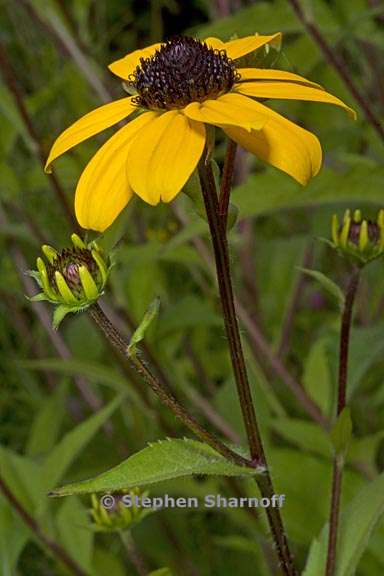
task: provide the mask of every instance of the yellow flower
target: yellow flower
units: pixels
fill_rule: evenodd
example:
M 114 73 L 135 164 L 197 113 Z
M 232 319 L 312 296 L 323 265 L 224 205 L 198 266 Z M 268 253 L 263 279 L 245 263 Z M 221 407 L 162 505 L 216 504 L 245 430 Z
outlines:
M 236 60 L 268 44 L 280 44 L 281 33 L 269 36 L 249 36 L 224 43 L 216 38 L 207 38 L 204 42 L 182 36 L 133 52 L 108 66 L 114 74 L 125 80 L 126 84 L 135 94 L 107 104 L 85 115 L 61 134 L 54 143 L 47 160 L 46 171 L 55 159 L 79 143 L 130 116 L 134 116 L 132 120 L 114 134 L 97 152 L 83 171 L 76 189 L 75 208 L 77 218 L 81 226 L 103 232 L 111 224 L 135 193 L 150 204 L 155 205 L 160 201 L 169 202 L 179 193 L 198 164 L 206 143 L 205 124 L 220 127 L 230 138 L 264 161 L 286 172 L 303 185 L 320 170 L 322 158 L 321 144 L 314 135 L 273 111 L 256 99 L 293 99 L 330 103 L 343 107 L 354 117 L 354 112 L 339 99 L 328 93 L 320 86 L 296 74 L 279 70 L 236 67 Z

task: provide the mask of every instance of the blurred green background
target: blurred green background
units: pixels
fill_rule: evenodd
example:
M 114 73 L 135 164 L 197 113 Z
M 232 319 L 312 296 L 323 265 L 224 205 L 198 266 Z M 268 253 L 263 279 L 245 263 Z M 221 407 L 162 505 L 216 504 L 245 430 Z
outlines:
M 310 36 L 288 1 L 196 0 L 188 1 L 2 0 L 0 16 L 0 112 L 0 377 L 0 474 L 38 526 L 92 576 L 143 574 L 165 567 L 179 575 L 277 574 L 263 514 L 244 510 L 199 511 L 165 510 L 148 516 L 131 531 L 134 542 L 123 543 L 116 534 L 96 532 L 91 526 L 89 498 L 48 499 L 46 495 L 54 486 L 98 474 L 158 438 L 189 435 L 115 355 L 85 316 L 67 317 L 58 333 L 50 328 L 51 308 L 27 302 L 25 295 L 37 291 L 25 271 L 33 268 L 41 244 L 47 242 L 59 248 L 66 246 L 74 226 L 71 221 L 74 189 L 83 166 L 110 132 L 88 141 L 58 161 L 54 177 L 43 174 L 42 163 L 55 137 L 73 121 L 99 104 L 124 95 L 120 82 L 107 71 L 107 64 L 128 52 L 174 34 L 229 37 L 283 31 L 283 48 L 267 64 L 308 76 L 358 110 L 358 121 L 352 122 L 341 109 L 305 102 L 270 102 L 271 106 L 318 135 L 324 150 L 324 168 L 308 187 L 302 188 L 285 175 L 238 151 L 233 199 L 240 217 L 230 236 L 236 290 L 241 306 L 240 319 L 253 390 L 277 492 L 287 494 L 283 514 L 297 565 L 303 569 L 313 539 L 318 536 L 328 516 L 332 460 L 326 435 L 289 389 L 289 381 L 301 386 L 330 418 L 335 394 L 339 317 L 337 302 L 317 283 L 300 272 L 302 266 L 320 269 L 344 287 L 349 266 L 316 237 L 330 237 L 330 215 L 358 207 L 373 218 L 384 199 L 383 141 L 332 63 Z M 110 287 L 102 305 L 128 336 L 156 295 L 161 297 L 161 315 L 148 334 L 144 352 L 160 375 L 207 426 L 218 426 L 234 443 L 244 439 L 212 270 L 206 224 L 185 194 L 169 205 L 149 206 L 135 199 L 101 241 L 107 249 L 118 243 Z M 384 459 L 383 427 L 384 275 L 381 260 L 366 268 L 359 293 L 352 342 L 349 387 L 355 434 L 344 479 L 343 507 L 382 471 Z M 319 0 L 303 2 L 305 15 L 317 27 L 347 76 L 361 93 L 372 115 L 382 120 L 384 109 L 384 8 L 380 0 Z M 0 575 L 40 576 L 70 574 L 0 494 Z M 151 494 L 187 495 L 256 493 L 253 483 L 194 476 L 152 487 Z M 355 573 L 364 576 L 384 574 L 383 525 L 377 523 Z M 372 528 L 384 508 L 382 497 L 367 525 Z M 219 141 L 216 160 L 223 162 L 224 143 Z

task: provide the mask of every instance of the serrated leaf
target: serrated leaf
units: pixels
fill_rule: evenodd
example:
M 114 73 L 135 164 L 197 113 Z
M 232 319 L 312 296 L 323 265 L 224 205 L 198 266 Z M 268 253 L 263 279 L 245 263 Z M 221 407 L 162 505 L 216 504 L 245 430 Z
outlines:
M 104 492 L 114 492 L 139 486 L 141 487 L 162 481 L 195 474 L 234 476 L 253 476 L 261 471 L 259 470 L 235 465 L 229 462 L 209 446 L 197 441 L 188 439 L 171 439 L 151 444 L 139 452 L 131 456 L 120 464 L 94 478 L 64 486 L 53 491 L 51 495 L 58 496 Z
M 330 432 L 330 436 L 332 444 L 337 455 L 345 455 L 348 449 L 350 442 L 352 438 L 352 424 L 349 407 L 345 407 L 340 414 L 337 419 L 335 424 Z
M 334 576 L 354 576 L 359 560 L 365 549 L 372 531 L 384 512 L 384 473 L 364 487 L 354 498 L 342 514 L 340 519 L 336 571 Z M 325 573 L 326 558 L 328 543 L 328 522 L 322 530 L 321 535 L 312 542 L 307 564 L 302 576 L 317 576 Z
M 336 298 L 341 309 L 343 308 L 344 304 L 344 299 L 345 301 L 344 295 L 340 287 L 328 277 L 320 271 L 304 268 L 298 268 L 303 272 L 318 281 L 323 287 L 326 291 Z

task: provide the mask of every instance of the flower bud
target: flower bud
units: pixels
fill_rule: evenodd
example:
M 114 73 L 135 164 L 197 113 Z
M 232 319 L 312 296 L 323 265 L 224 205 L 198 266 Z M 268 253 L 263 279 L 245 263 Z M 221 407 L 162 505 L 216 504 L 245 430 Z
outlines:
M 332 226 L 332 234 L 333 246 L 342 254 L 361 266 L 383 255 L 384 251 L 384 210 L 379 211 L 376 221 L 363 218 L 360 210 L 355 210 L 352 216 L 350 210 L 347 210 L 344 215 L 343 223 L 340 225 L 337 215 L 333 215 Z
M 92 242 L 88 245 L 83 242 L 79 236 L 74 233 L 71 237 L 73 246 L 58 252 L 50 246 L 42 245 L 42 251 L 47 261 L 40 257 L 37 258 L 37 271 L 30 272 L 43 291 L 30 299 L 34 301 L 47 300 L 54 304 L 59 305 L 55 312 L 54 319 L 54 324 L 56 328 L 67 312 L 77 312 L 85 309 L 96 301 L 102 294 L 107 281 L 110 267 L 109 262 L 96 242 Z
M 91 506 L 90 513 L 94 524 L 94 528 L 98 531 L 110 532 L 131 529 L 132 526 L 142 521 L 144 517 L 149 514 L 153 513 L 153 509 L 141 507 L 135 504 L 135 497 L 142 498 L 148 496 L 147 492 L 143 492 L 138 488 L 134 488 L 126 494 L 105 495 L 100 498 L 93 493 L 91 497 Z

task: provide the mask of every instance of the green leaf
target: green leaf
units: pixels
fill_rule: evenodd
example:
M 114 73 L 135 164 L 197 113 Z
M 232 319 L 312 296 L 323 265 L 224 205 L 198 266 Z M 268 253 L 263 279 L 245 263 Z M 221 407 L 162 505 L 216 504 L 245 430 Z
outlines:
M 311 180 L 304 192 L 302 187 L 284 174 L 272 168 L 267 168 L 263 173 L 251 176 L 242 184 L 234 189 L 230 199 L 239 207 L 241 217 L 259 216 L 268 213 L 295 208 L 333 205 L 337 203 L 351 204 L 361 206 L 372 203 L 382 207 L 382 186 L 384 175 L 383 165 L 369 166 L 359 160 L 351 167 L 345 170 L 336 171 L 329 168 L 323 168 L 320 174 Z
M 88 512 L 77 498 L 65 500 L 60 507 L 56 516 L 56 526 L 58 531 L 60 544 L 65 548 L 71 557 L 75 559 L 80 566 L 88 573 L 91 571 L 93 542 L 94 534 L 89 528 L 89 516 Z
M 63 476 L 74 460 L 90 441 L 102 425 L 106 422 L 121 403 L 123 396 L 119 396 L 108 405 L 66 434 L 61 441 L 48 456 L 42 468 L 41 474 L 47 491 L 53 487 Z
M 336 455 L 345 455 L 347 451 L 352 438 L 352 422 L 349 407 L 345 407 L 340 414 L 337 419 L 335 424 L 330 432 L 330 436 Z
M 75 494 L 87 494 L 97 492 L 113 492 L 129 489 L 138 486 L 145 486 L 165 480 L 196 474 L 235 476 L 252 476 L 256 474 L 257 470 L 232 464 L 210 447 L 198 441 L 187 439 L 171 439 L 164 441 L 160 441 L 150 445 L 110 470 L 94 478 L 80 482 L 67 485 L 52 491 L 53 496 L 63 496 Z
M 287 418 L 275 418 L 271 419 L 271 425 L 273 430 L 280 434 L 285 439 L 299 447 L 301 452 L 308 452 L 318 454 L 329 458 L 332 454 L 332 449 L 328 434 L 320 427 L 316 424 L 312 422 L 295 418 Z
M 173 576 L 172 573 L 169 568 L 165 567 L 156 570 L 149 573 L 149 576 Z
M 133 334 L 130 340 L 128 347 L 128 354 L 135 354 L 136 345 L 144 339 L 146 331 L 150 325 L 154 320 L 158 314 L 159 309 L 160 305 L 160 298 L 156 298 L 149 306 L 141 322 Z
M 318 281 L 323 287 L 326 290 L 334 297 L 336 298 L 341 309 L 343 308 L 344 304 L 344 295 L 342 291 L 339 286 L 328 277 L 324 274 L 322 272 L 305 268 L 298 268 L 303 272 Z
M 327 352 L 326 339 L 320 338 L 313 345 L 305 361 L 303 377 L 303 385 L 309 394 L 326 415 L 330 413 L 333 396 L 333 386 Z
M 52 450 L 56 442 L 64 416 L 66 412 L 66 403 L 65 403 L 68 387 L 65 382 L 57 387 L 51 396 L 44 400 L 33 422 L 29 435 L 26 451 L 27 455 L 34 456 L 44 454 Z
M 67 375 L 83 375 L 92 381 L 102 385 L 107 386 L 118 392 L 124 391 L 129 399 L 138 406 L 144 408 L 143 401 L 134 389 L 127 385 L 127 379 L 112 367 L 107 367 L 98 363 L 76 359 L 64 360 L 57 358 L 46 358 L 48 359 L 28 360 L 20 362 L 23 367 L 36 370 L 45 370 Z
M 367 545 L 372 531 L 384 512 L 384 473 L 368 484 L 355 496 L 341 516 L 340 522 L 336 571 L 335 576 L 352 576 L 355 572 L 359 561 Z M 328 540 L 328 522 L 324 527 L 319 538 L 315 539 L 312 543 L 307 564 L 302 576 L 318 576 L 324 574 L 325 570 Z
M 162 319 L 158 326 L 157 333 L 158 337 L 160 338 L 175 332 L 184 332 L 189 328 L 193 328 L 197 326 L 222 326 L 222 320 L 208 300 L 203 300 L 191 294 L 181 299 L 172 306 L 166 309 L 162 315 Z
M 30 531 L 18 516 L 16 516 L 9 503 L 0 494 L 0 553 L 2 576 L 14 576 L 16 573 L 16 565 L 25 545 L 30 537 Z

